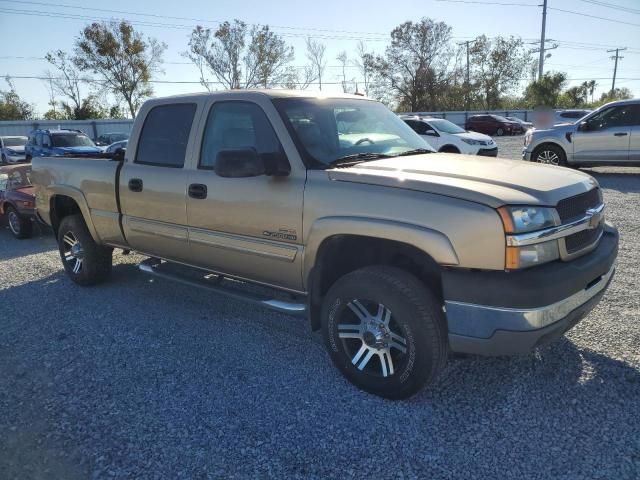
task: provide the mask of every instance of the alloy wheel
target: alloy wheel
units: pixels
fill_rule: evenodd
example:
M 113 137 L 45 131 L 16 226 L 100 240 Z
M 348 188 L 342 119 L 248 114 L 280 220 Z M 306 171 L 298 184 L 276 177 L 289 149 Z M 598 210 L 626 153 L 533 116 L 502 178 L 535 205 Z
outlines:
M 21 231 L 21 224 L 20 219 L 18 215 L 15 211 L 11 210 L 8 214 L 8 222 L 10 229 L 14 235 L 19 236 Z
M 536 160 L 537 162 L 547 164 L 555 165 L 559 165 L 560 161 L 559 156 L 554 152 L 550 150 L 543 150 L 537 155 Z
M 406 359 L 407 355 L 407 342 L 398 323 L 394 321 L 392 313 L 389 308 L 379 303 L 355 299 L 349 302 L 338 323 L 338 336 L 342 341 L 345 352 L 351 360 L 352 364 L 359 370 L 371 375 L 386 377 L 391 376 Z M 371 310 L 376 310 L 375 314 L 371 314 Z
M 84 254 L 83 246 L 72 232 L 67 232 L 63 237 L 64 260 L 67 264 L 74 274 L 78 274 L 82 269 Z

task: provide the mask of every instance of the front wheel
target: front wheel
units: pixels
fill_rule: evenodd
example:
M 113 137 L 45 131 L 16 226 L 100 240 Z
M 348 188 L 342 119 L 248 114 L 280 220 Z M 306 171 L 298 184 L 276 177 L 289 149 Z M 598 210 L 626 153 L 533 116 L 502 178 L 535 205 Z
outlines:
M 502 136 L 504 135 L 504 131 L 503 128 L 498 128 L 496 131 L 496 135 L 498 136 Z
M 85 286 L 95 285 L 106 280 L 111 273 L 112 265 L 112 249 L 97 244 L 91 235 L 81 215 L 70 215 L 63 219 L 58 230 L 58 243 L 60 256 L 66 272 L 75 283 Z
M 567 166 L 566 157 L 564 152 L 561 148 L 554 145 L 543 145 L 535 150 L 532 155 L 531 159 L 535 162 L 559 166 Z
M 363 390 L 389 399 L 401 399 L 409 397 L 434 380 L 445 366 L 448 347 L 445 322 L 440 303 L 424 284 L 410 274 L 395 267 L 377 266 L 360 269 L 350 273 L 341 278 L 332 286 L 324 299 L 322 313 L 322 326 L 325 343 L 334 364 L 349 381 Z
M 14 207 L 9 206 L 7 209 L 7 217 L 8 223 L 10 230 L 15 237 L 19 239 L 24 239 L 29 238 L 32 234 L 32 223 L 30 219 L 20 215 Z

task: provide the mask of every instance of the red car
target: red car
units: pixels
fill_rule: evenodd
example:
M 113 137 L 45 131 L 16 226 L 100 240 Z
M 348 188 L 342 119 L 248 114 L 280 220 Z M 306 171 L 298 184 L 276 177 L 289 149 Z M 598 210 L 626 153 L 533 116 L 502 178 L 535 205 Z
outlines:
M 10 230 L 16 238 L 22 239 L 30 237 L 32 233 L 35 210 L 35 199 L 30 179 L 31 171 L 31 165 L 17 165 L 13 166 L 0 167 L 0 215 L 6 216 Z
M 485 114 L 483 115 L 474 115 L 468 118 L 465 124 L 465 130 L 472 131 L 489 135 L 497 135 L 495 136 L 510 135 L 524 133 L 524 129 L 520 124 L 520 123 L 508 120 L 504 117 L 492 114 Z

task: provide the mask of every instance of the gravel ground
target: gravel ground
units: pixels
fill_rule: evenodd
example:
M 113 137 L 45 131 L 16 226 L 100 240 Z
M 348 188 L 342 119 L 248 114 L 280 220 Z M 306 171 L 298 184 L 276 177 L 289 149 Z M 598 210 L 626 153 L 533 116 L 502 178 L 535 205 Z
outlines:
M 452 360 L 438 383 L 407 402 L 391 402 L 357 391 L 335 371 L 319 340 L 303 320 L 272 313 L 173 283 L 151 280 L 133 267 L 140 257 L 116 255 L 113 279 L 99 288 L 77 288 L 63 275 L 53 239 L 48 235 L 16 242 L 3 225 L 0 229 L 0 478 L 249 478 L 264 477 L 367 478 L 516 478 L 637 479 L 640 475 L 640 299 L 637 293 L 640 258 L 640 169 L 598 170 L 595 174 L 605 190 L 609 216 L 621 230 L 619 268 L 614 282 L 598 308 L 564 338 L 525 357 L 492 359 L 473 357 Z M 502 153 L 521 145 L 521 138 L 500 139 Z

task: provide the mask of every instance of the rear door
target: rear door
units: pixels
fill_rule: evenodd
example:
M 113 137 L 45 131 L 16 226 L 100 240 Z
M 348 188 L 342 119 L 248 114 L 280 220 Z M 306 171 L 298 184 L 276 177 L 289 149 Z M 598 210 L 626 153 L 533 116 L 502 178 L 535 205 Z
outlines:
M 630 140 L 633 121 L 633 113 L 631 109 L 634 105 L 618 105 L 603 110 L 590 117 L 586 121 L 586 129 L 582 128 L 574 133 L 572 139 L 574 151 L 574 161 L 579 162 L 601 162 L 605 163 L 618 162 L 626 163 L 629 159 Z
M 186 209 L 186 188 L 188 173 L 185 168 L 185 162 L 190 153 L 191 138 L 193 134 L 197 111 L 197 103 L 186 102 L 161 104 L 151 107 L 145 117 L 137 138 L 137 144 L 127 151 L 128 155 L 120 176 L 119 195 L 123 217 L 123 227 L 125 236 L 130 246 L 137 251 L 167 259 L 185 262 L 189 261 L 188 235 Z
M 630 136 L 629 155 L 629 162 L 640 163 L 640 104 L 636 104 L 631 107 L 631 110 L 633 114 L 633 124 L 631 128 Z
M 187 206 L 192 263 L 218 272 L 295 290 L 302 289 L 302 225 L 303 197 L 306 173 L 303 169 L 293 168 L 288 176 L 278 177 L 265 175 L 237 178 L 220 177 L 215 171 L 216 158 L 220 151 L 231 152 L 252 149 L 262 158 L 279 158 L 286 163 L 283 145 L 287 141 L 285 128 L 272 103 L 265 99 L 252 101 L 220 99 L 211 99 L 207 108 L 201 140 L 197 141 L 199 148 L 196 165 L 189 180 Z

